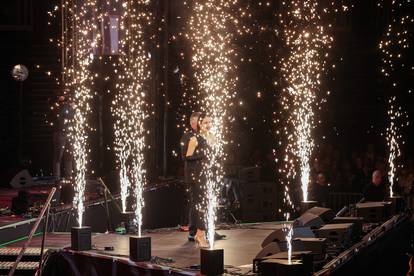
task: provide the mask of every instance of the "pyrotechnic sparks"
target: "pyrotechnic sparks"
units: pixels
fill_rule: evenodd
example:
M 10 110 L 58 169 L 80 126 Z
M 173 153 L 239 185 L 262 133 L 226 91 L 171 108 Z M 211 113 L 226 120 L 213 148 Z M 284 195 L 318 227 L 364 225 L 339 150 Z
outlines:
M 113 113 L 115 117 L 115 150 L 118 158 L 121 189 L 122 208 L 125 213 L 127 206 L 127 199 L 132 181 L 135 186 L 136 208 L 136 218 L 138 223 L 139 233 L 142 222 L 142 210 L 143 205 L 142 190 L 145 179 L 144 160 L 143 156 L 145 129 L 143 124 L 146 117 L 144 85 L 149 76 L 148 65 L 148 52 L 146 48 L 144 33 L 145 27 L 150 24 L 150 16 L 145 6 L 150 2 L 146 0 L 140 1 L 126 1 L 122 2 L 120 22 L 120 30 L 122 39 L 120 41 L 120 53 L 117 86 L 117 93 L 112 108 Z
M 119 92 L 115 95 L 115 99 L 113 103 L 112 111 L 115 117 L 114 132 L 115 135 L 114 148 L 118 161 L 119 165 L 119 171 L 121 194 L 122 211 L 126 213 L 127 203 L 127 198 L 129 194 L 130 185 L 129 170 L 127 162 L 130 157 L 131 151 L 131 139 L 129 127 L 128 112 L 127 108 L 129 107 L 127 103 L 128 94 L 126 94 L 127 90 L 124 86 L 126 84 L 122 83 L 118 86 Z M 122 79 L 123 75 L 118 77 Z
M 282 160 L 282 167 L 278 170 L 283 176 L 279 179 L 284 188 L 284 204 L 286 208 L 284 215 L 286 222 L 284 226 L 288 248 L 288 260 L 291 261 L 292 246 L 291 242 L 294 229 L 292 224 L 288 224 L 290 217 L 290 212 L 296 208 L 291 200 L 289 187 L 294 183 L 299 171 L 303 202 L 308 200 L 308 187 L 311 175 L 310 163 L 314 145 L 314 140 L 311 133 L 315 127 L 315 112 L 325 100 L 320 91 L 322 76 L 325 70 L 329 50 L 334 39 L 329 33 L 330 26 L 328 15 L 340 11 L 346 11 L 348 6 L 332 2 L 327 6 L 320 6 L 316 0 L 296 1 L 282 2 L 281 12 L 278 16 L 280 20 L 281 38 L 284 45 L 286 56 L 280 58 L 280 66 L 283 80 L 281 97 L 282 111 L 280 115 L 286 114 L 287 119 L 283 124 L 283 131 L 276 131 L 277 135 L 284 135 L 279 145 L 285 144 Z M 281 119 L 276 117 L 275 122 L 280 123 Z M 341 8 L 336 8 L 337 4 Z
M 222 165 L 225 158 L 224 147 L 226 143 L 225 130 L 226 119 L 228 115 L 227 110 L 229 102 L 234 95 L 235 78 L 232 75 L 234 72 L 235 67 L 232 61 L 232 57 L 234 53 L 232 45 L 233 34 L 229 26 L 236 23 L 232 17 L 229 9 L 238 2 L 235 0 L 231 1 L 219 0 L 194 1 L 193 12 L 190 21 L 190 31 L 189 38 L 192 44 L 193 55 L 192 58 L 192 63 L 200 92 L 202 107 L 212 120 L 211 133 L 215 141 L 210 143 L 210 148 L 206 154 L 208 158 L 202 171 L 206 176 L 207 181 L 206 186 L 206 216 L 207 236 L 212 249 L 214 245 L 214 239 L 217 203 L 217 194 L 219 189 L 223 183 L 223 169 Z
M 93 52 L 100 38 L 98 30 L 98 21 L 100 17 L 96 0 L 86 0 L 81 3 L 75 1 L 67 0 L 63 2 L 62 11 L 62 37 L 61 46 L 63 50 L 62 58 L 65 61 L 63 70 L 65 90 L 71 91 L 74 105 L 74 117 L 69 128 L 75 163 L 75 190 L 74 205 L 77 209 L 79 226 L 82 226 L 82 221 L 84 209 L 84 194 L 86 182 L 86 177 L 88 161 L 88 131 L 90 127 L 88 123 L 88 117 L 90 113 L 90 107 L 89 102 L 93 95 L 92 88 L 95 75 L 91 71 L 90 67 L 94 59 Z
M 396 98 L 394 95 L 389 101 L 389 107 L 388 114 L 390 123 L 387 129 L 387 133 L 386 138 L 389 149 L 389 153 L 388 162 L 389 163 L 388 178 L 390 187 L 389 192 L 390 197 L 393 197 L 393 193 L 394 185 L 396 178 L 397 166 L 397 160 L 401 155 L 400 144 L 404 142 L 402 140 L 401 129 L 404 125 L 408 125 L 407 114 L 402 111 L 401 107 L 396 107 Z
M 287 11 L 280 15 L 283 31 L 283 39 L 289 55 L 281 60 L 281 69 L 286 86 L 282 91 L 282 104 L 284 109 L 290 112 L 288 122 L 289 126 L 285 130 L 288 138 L 288 144 L 286 148 L 285 159 L 287 178 L 293 179 L 296 175 L 295 164 L 298 160 L 303 200 L 308 201 L 308 187 L 310 176 L 310 160 L 314 146 L 314 141 L 312 134 L 315 124 L 314 119 L 315 115 L 314 111 L 320 103 L 318 99 L 322 75 L 324 71 L 328 51 L 333 39 L 327 32 L 331 25 L 324 23 L 324 15 L 327 11 L 318 5 L 318 1 L 309 0 L 307 1 L 299 1 L 283 2 L 283 8 Z
M 414 20 L 411 15 L 405 15 L 400 12 L 397 12 L 397 8 L 402 10 L 409 9 L 407 5 L 409 5 L 411 1 L 399 1 L 393 0 L 391 4 L 391 18 L 386 31 L 382 39 L 379 44 L 379 47 L 382 54 L 382 66 L 381 71 L 386 78 L 391 78 L 392 86 L 396 87 L 398 82 L 397 80 L 398 76 L 395 73 L 400 69 L 408 69 L 404 61 L 403 57 L 410 46 L 410 37 L 411 33 L 408 31 L 414 22 Z
M 293 230 L 293 224 L 285 224 L 286 239 L 288 247 L 288 261 L 289 265 L 291 263 L 292 253 L 292 241 L 294 228 Z
M 138 229 L 138 235 L 141 236 L 142 216 L 142 209 L 144 205 L 143 193 L 146 171 L 144 167 L 144 160 L 145 140 L 146 130 L 144 124 L 147 117 L 146 103 L 145 101 L 146 93 L 145 84 L 149 77 L 149 52 L 146 45 L 145 34 L 145 30 L 151 23 L 151 14 L 148 9 L 149 0 L 129 0 L 122 3 L 120 26 L 122 37 L 120 43 L 119 74 L 117 88 L 118 93 L 113 103 L 113 110 L 116 117 L 115 128 L 115 146 L 120 166 L 121 195 L 124 212 L 126 209 L 126 199 L 129 193 L 130 184 L 132 183 L 134 187 L 135 203 L 135 219 Z
M 382 39 L 378 45 L 382 55 L 382 63 L 381 72 L 390 85 L 391 91 L 399 91 L 400 72 L 407 69 L 403 56 L 409 48 L 410 36 L 409 27 L 413 24 L 414 20 L 411 16 L 402 14 L 395 10 L 400 7 L 404 14 L 407 5 L 411 1 L 397 1 L 393 0 L 391 3 L 391 18 L 386 31 Z M 409 124 L 408 117 L 406 113 L 402 111 L 402 108 L 397 106 L 397 98 L 393 96 L 388 100 L 389 107 L 388 111 L 389 123 L 386 133 L 386 138 L 389 149 L 388 163 L 389 167 L 388 174 L 388 178 L 390 187 L 389 192 L 390 197 L 393 197 L 393 190 L 398 166 L 396 161 L 401 154 L 400 144 L 404 143 L 402 137 L 401 128 Z

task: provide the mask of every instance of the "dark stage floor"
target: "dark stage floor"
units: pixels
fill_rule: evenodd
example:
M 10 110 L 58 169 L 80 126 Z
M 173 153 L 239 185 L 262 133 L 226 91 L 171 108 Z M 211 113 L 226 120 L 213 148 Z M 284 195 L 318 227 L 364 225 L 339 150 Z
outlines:
M 260 245 L 264 238 L 276 228 L 279 227 L 277 223 L 262 223 L 260 224 L 245 224 L 239 227 L 226 230 L 219 230 L 218 232 L 227 236 L 225 240 L 216 241 L 215 247 L 224 249 L 224 258 L 225 266 L 229 268 L 240 268 L 247 273 L 251 268 L 252 261 L 255 256 L 261 249 Z M 152 237 L 152 255 L 162 258 L 170 258 L 174 260 L 174 263 L 164 265 L 178 268 L 187 268 L 200 262 L 199 257 L 199 251 L 194 242 L 187 241 L 188 232 L 181 232 L 175 229 L 160 229 L 155 232 L 151 232 L 146 235 Z M 110 233 L 108 234 L 94 234 L 92 241 L 94 249 L 87 253 L 102 255 L 110 255 L 127 260 L 129 252 L 129 236 Z M 50 233 L 47 235 L 46 248 L 57 249 L 70 246 L 70 233 Z M 41 244 L 41 237 L 35 237 L 31 242 L 30 247 L 39 247 Z M 115 251 L 103 251 L 104 246 L 113 246 Z M 24 242 L 17 242 L 8 246 L 15 247 L 22 246 Z

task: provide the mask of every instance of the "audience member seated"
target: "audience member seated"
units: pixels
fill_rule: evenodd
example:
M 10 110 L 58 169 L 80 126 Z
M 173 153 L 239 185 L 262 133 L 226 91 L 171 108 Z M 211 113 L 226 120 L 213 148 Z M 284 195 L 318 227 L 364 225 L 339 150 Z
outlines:
M 372 180 L 370 184 L 366 187 L 363 194 L 365 199 L 365 202 L 380 201 L 384 201 L 386 193 L 386 189 L 384 184 L 383 184 L 381 171 L 377 170 L 375 170 L 372 175 Z
M 328 203 L 329 189 L 326 179 L 325 175 L 323 173 L 319 173 L 316 178 L 316 180 L 312 188 L 312 199 L 318 202 L 319 206 L 326 207 Z

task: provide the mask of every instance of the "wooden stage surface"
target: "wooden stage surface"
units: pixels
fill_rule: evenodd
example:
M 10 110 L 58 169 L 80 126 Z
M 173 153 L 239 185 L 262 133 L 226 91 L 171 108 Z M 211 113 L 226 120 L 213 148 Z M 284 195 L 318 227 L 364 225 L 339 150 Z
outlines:
M 270 223 L 248 224 L 238 225 L 226 230 L 218 230 L 219 233 L 228 236 L 223 240 L 215 241 L 215 248 L 224 248 L 224 263 L 227 268 L 239 269 L 247 273 L 252 267 L 252 263 L 253 259 L 260 250 L 263 239 L 275 229 L 281 227 L 279 223 Z M 194 242 L 187 241 L 188 232 L 182 232 L 175 229 L 159 229 L 143 234 L 152 238 L 152 256 L 155 256 L 166 259 L 170 258 L 174 261 L 171 263 L 163 263 L 164 266 L 187 270 L 191 267 L 200 263 L 199 251 Z M 112 256 L 116 258 L 128 260 L 129 251 L 129 236 L 111 233 L 106 234 L 93 234 L 92 241 L 93 250 L 88 251 L 89 254 L 98 255 Z M 61 249 L 66 247 L 70 247 L 70 233 L 48 233 L 46 240 L 45 247 L 52 249 Z M 41 244 L 41 235 L 32 240 L 30 247 L 39 247 Z M 23 246 L 23 241 L 7 245 L 11 247 Z M 105 246 L 111 246 L 115 249 L 112 251 L 104 251 Z

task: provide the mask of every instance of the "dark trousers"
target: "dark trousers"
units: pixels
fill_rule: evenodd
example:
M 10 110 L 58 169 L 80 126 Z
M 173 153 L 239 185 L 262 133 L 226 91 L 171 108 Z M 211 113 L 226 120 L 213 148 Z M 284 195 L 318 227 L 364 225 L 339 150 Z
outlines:
M 202 196 L 203 198 L 202 189 L 197 184 L 193 183 L 192 182 L 189 186 L 189 194 L 190 198 L 189 205 L 189 234 L 193 236 L 197 233 L 197 229 L 204 230 L 205 230 L 204 216 L 204 212 L 200 211 L 197 207 L 202 205 Z

